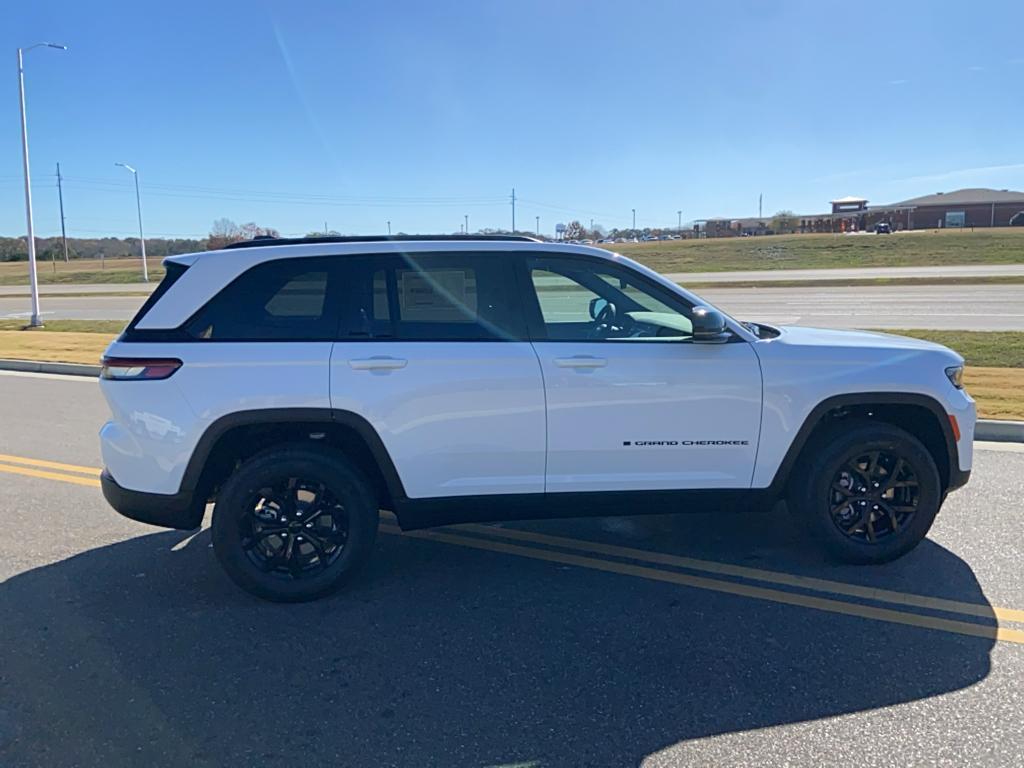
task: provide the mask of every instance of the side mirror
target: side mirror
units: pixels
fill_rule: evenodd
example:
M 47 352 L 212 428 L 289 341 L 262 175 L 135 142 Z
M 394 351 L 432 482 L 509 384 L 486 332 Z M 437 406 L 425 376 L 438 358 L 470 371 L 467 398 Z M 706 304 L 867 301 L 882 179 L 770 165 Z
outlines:
M 589 302 L 589 312 L 591 319 L 596 319 L 608 305 L 608 301 L 601 297 L 596 297 Z
M 693 309 L 691 320 L 693 339 L 694 343 L 722 343 L 728 340 L 729 336 L 724 316 L 716 310 L 703 306 L 698 306 Z

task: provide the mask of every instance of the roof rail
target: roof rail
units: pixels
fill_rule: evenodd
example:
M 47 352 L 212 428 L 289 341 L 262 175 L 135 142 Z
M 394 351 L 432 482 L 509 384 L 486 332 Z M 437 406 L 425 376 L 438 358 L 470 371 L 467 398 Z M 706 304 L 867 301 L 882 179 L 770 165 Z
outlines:
M 251 240 L 240 241 L 226 245 L 223 249 L 233 249 L 268 246 L 310 244 L 345 243 L 403 242 L 438 241 L 484 241 L 543 242 L 537 238 L 526 236 L 514 235 L 385 235 L 383 236 L 325 236 L 290 238 L 277 238 L 269 236 L 258 236 Z

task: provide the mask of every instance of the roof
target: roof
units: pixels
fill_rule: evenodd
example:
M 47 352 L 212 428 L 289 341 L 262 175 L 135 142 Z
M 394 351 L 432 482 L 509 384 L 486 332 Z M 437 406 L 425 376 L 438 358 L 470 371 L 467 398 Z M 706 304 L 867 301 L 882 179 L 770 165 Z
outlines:
M 890 208 L 905 206 L 937 206 L 983 204 L 1000 203 L 1019 203 L 1024 204 L 1024 192 L 983 188 L 966 188 L 945 193 L 941 193 L 914 198 L 890 205 L 885 207 Z
M 841 198 L 830 201 L 830 204 L 851 204 L 856 203 L 867 202 L 866 198 L 857 197 L 853 196 L 849 196 Z
M 538 238 L 516 235 L 407 235 L 383 236 L 323 236 L 292 238 L 283 238 L 268 236 L 259 236 L 251 240 L 244 240 L 226 245 L 223 249 L 234 249 L 256 247 L 334 243 L 410 242 L 423 242 L 446 241 L 457 239 L 461 242 L 468 241 L 489 241 L 539 242 Z

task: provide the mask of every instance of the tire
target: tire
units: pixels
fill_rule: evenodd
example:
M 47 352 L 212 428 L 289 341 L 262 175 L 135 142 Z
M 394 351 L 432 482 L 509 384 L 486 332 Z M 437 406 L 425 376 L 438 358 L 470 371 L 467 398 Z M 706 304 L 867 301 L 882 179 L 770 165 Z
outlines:
M 874 564 L 891 561 L 910 551 L 925 538 L 944 499 L 940 476 L 932 455 L 918 439 L 900 428 L 882 422 L 839 422 L 811 440 L 793 471 L 790 481 L 790 507 L 806 532 L 833 558 L 847 563 Z
M 376 536 L 379 516 L 377 502 L 369 482 L 343 456 L 329 449 L 315 450 L 300 445 L 270 449 L 244 462 L 222 486 L 213 509 L 212 538 L 215 554 L 232 581 L 247 592 L 264 599 L 279 602 L 302 602 L 325 596 L 343 586 L 369 558 Z

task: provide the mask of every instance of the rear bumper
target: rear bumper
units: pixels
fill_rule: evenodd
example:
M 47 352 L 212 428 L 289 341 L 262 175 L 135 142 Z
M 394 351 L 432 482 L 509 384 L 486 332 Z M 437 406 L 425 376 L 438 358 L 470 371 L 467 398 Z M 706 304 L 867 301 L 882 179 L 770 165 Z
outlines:
M 949 484 L 947 490 L 947 492 L 953 491 L 964 486 L 969 480 L 971 474 L 971 470 L 961 470 L 953 468 L 951 472 Z
M 184 530 L 193 530 L 201 524 L 205 505 L 195 499 L 192 493 L 181 493 L 170 495 L 143 492 L 126 489 L 117 484 L 108 470 L 104 469 L 100 477 L 101 487 L 105 499 L 118 513 L 130 519 L 156 526 Z

